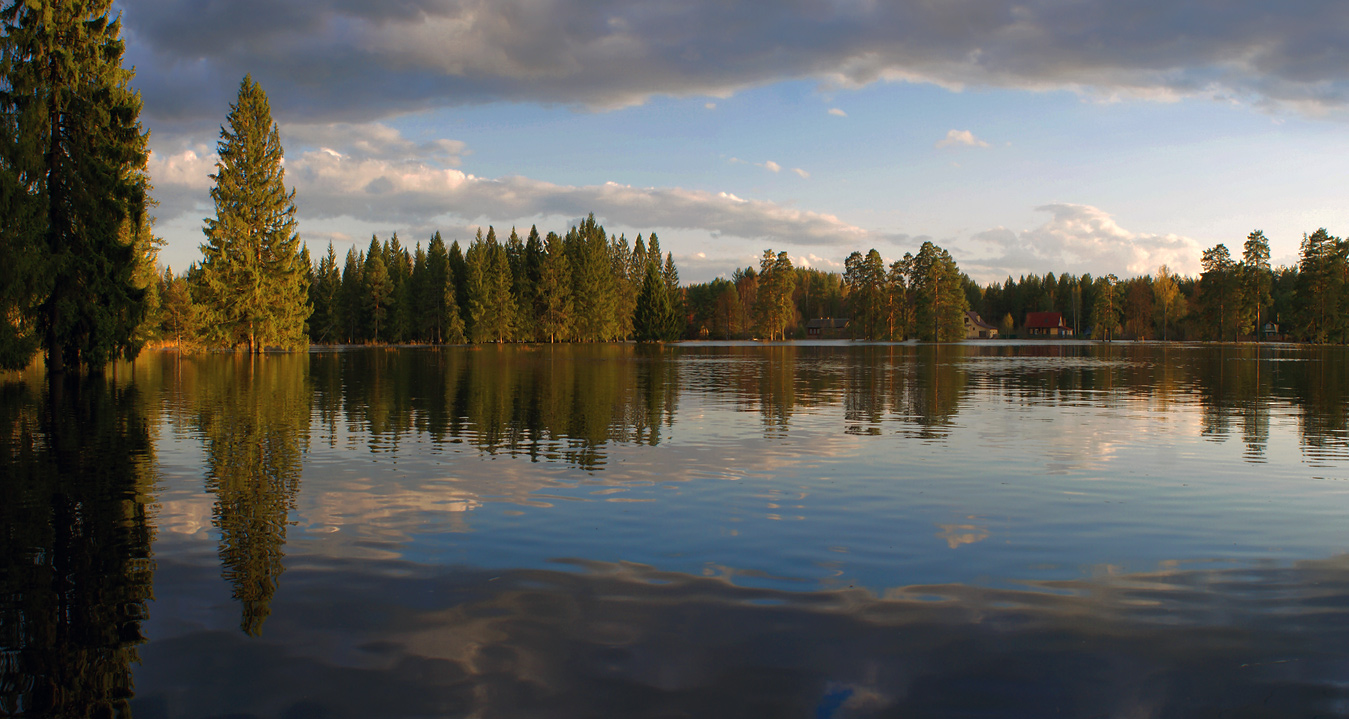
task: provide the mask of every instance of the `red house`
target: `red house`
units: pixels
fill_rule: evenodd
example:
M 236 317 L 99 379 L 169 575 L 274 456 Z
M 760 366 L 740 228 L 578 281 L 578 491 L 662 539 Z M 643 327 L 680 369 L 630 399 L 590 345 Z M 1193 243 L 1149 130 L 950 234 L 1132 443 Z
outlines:
M 1033 312 L 1027 314 L 1024 325 L 1028 334 L 1035 336 L 1064 337 L 1073 336 L 1073 329 L 1064 323 L 1062 313 L 1056 312 Z

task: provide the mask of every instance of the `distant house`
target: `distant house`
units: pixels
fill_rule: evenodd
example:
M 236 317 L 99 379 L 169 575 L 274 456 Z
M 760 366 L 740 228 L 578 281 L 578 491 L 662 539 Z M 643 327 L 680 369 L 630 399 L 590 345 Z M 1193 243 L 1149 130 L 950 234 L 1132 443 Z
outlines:
M 1281 332 L 1278 324 L 1271 322 L 1266 322 L 1263 326 L 1263 339 L 1271 341 L 1286 341 L 1287 337 Z
M 1043 337 L 1068 337 L 1073 335 L 1073 330 L 1064 323 L 1062 313 L 1056 312 L 1032 312 L 1027 314 L 1024 326 L 1029 335 Z
M 992 339 L 998 337 L 998 329 L 982 320 L 978 313 L 974 311 L 967 311 L 964 318 L 965 334 L 965 339 Z
M 818 318 L 809 320 L 806 324 L 806 333 L 808 339 L 834 339 L 847 337 L 846 331 L 849 326 L 849 318 Z

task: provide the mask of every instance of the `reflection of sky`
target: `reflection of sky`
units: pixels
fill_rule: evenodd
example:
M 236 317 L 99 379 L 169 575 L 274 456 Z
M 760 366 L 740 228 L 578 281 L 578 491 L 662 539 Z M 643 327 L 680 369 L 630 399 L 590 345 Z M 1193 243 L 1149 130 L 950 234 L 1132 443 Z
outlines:
M 939 436 L 919 439 L 891 407 L 879 415 L 874 436 L 851 433 L 838 388 L 811 393 L 799 388 L 785 428 L 766 429 L 759 396 L 746 395 L 711 367 L 754 365 L 753 351 L 747 357 L 685 360 L 675 420 L 656 447 L 609 441 L 604 468 L 590 472 L 561 462 L 482 452 L 466 441 L 438 443 L 416 432 L 376 444 L 358 427 L 340 421 L 331 447 L 315 423 L 286 555 L 405 560 L 427 564 L 496 568 L 543 567 L 555 558 L 634 562 L 691 574 L 733 572 L 736 583 L 801 590 L 859 585 L 875 589 L 919 583 L 963 582 L 997 586 L 1029 580 L 1078 577 L 1086 567 L 1113 566 L 1129 571 L 1146 571 L 1167 561 L 1292 560 L 1348 551 L 1341 525 L 1349 500 L 1349 482 L 1314 481 L 1338 470 L 1306 464 L 1293 408 L 1269 398 L 1270 420 L 1263 465 L 1248 464 L 1239 433 L 1219 442 L 1201 434 L 1203 407 L 1191 386 L 1178 386 L 1164 397 L 1149 386 L 1121 378 L 1112 389 L 1067 389 L 1055 395 L 1005 385 L 1031 372 L 1057 375 L 1145 366 L 1148 362 L 1104 357 L 991 357 L 952 364 L 966 376 L 957 409 Z M 201 457 L 192 440 L 163 435 L 160 461 L 166 464 L 157 521 L 163 551 L 185 533 L 207 539 L 211 501 L 190 466 Z M 795 376 L 837 376 L 849 369 L 848 355 L 795 356 Z
M 232 607 L 213 591 L 210 568 L 162 560 L 156 575 L 157 601 L 136 673 L 135 716 L 649 716 L 833 716 L 1340 716 L 1349 698 L 1344 682 L 1349 563 L 1343 555 L 1284 567 L 1175 568 L 1134 574 L 1105 570 L 1086 578 L 999 589 L 957 584 L 797 592 L 740 586 L 721 577 L 684 574 L 639 565 L 586 562 L 546 569 L 497 571 L 301 558 L 293 562 L 261 639 L 232 631 Z

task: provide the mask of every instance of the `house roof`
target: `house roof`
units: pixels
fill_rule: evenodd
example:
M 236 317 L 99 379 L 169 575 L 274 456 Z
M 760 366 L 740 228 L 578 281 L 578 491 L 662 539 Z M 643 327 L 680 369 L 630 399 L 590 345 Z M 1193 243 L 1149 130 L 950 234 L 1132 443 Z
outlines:
M 808 329 L 843 329 L 847 327 L 850 320 L 847 318 L 817 318 L 809 320 L 806 325 Z
M 1032 312 L 1027 314 L 1025 324 L 1026 329 L 1055 328 L 1061 328 L 1065 327 L 1061 313 L 1057 312 Z
M 966 315 L 972 325 L 980 329 L 991 330 L 996 330 L 996 327 L 982 320 L 978 313 L 972 310 L 966 312 Z

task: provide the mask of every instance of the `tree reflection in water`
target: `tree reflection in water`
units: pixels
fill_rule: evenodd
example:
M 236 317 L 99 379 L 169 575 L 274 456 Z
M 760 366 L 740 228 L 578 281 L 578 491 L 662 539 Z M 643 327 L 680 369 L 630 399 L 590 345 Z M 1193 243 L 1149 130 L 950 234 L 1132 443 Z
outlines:
M 310 396 L 307 355 L 265 357 L 237 355 L 222 360 L 207 360 L 198 372 L 199 392 L 195 398 L 195 421 L 205 449 L 207 489 L 216 496 L 212 520 L 221 533 L 219 552 L 223 576 L 232 584 L 234 597 L 242 604 L 241 629 L 252 636 L 260 634 L 284 568 L 282 561 L 290 510 L 294 510 L 309 436 Z
M 1349 365 L 1342 348 L 1045 343 L 1024 345 L 970 344 L 934 345 L 890 344 L 664 346 L 604 345 L 447 348 L 442 350 L 382 350 L 320 353 L 312 357 L 313 402 L 328 442 L 364 437 L 373 452 L 394 452 L 409 433 L 423 433 L 437 442 L 467 442 L 490 454 L 521 455 L 600 471 L 605 465 L 608 442 L 656 445 L 677 425 L 681 398 L 701 394 L 759 414 L 766 436 L 788 436 L 796 413 L 841 405 L 846 434 L 881 435 L 891 431 L 922 440 L 944 442 L 959 424 L 959 414 L 973 399 L 1028 404 L 1096 404 L 1117 409 L 1139 401 L 1153 411 L 1165 412 L 1179 403 L 1200 405 L 1202 435 L 1220 443 L 1239 431 L 1247 461 L 1263 462 L 1272 416 L 1284 408 L 1294 408 L 1308 458 L 1349 456 Z M 339 420 L 355 432 L 338 432 Z
M 95 377 L 56 384 L 48 391 L 21 384 L 0 384 L 0 714 L 26 716 L 118 716 L 126 714 L 133 685 L 130 667 L 143 640 L 140 629 L 152 591 L 151 527 L 147 519 L 148 493 L 156 480 L 149 422 L 140 388 Z

